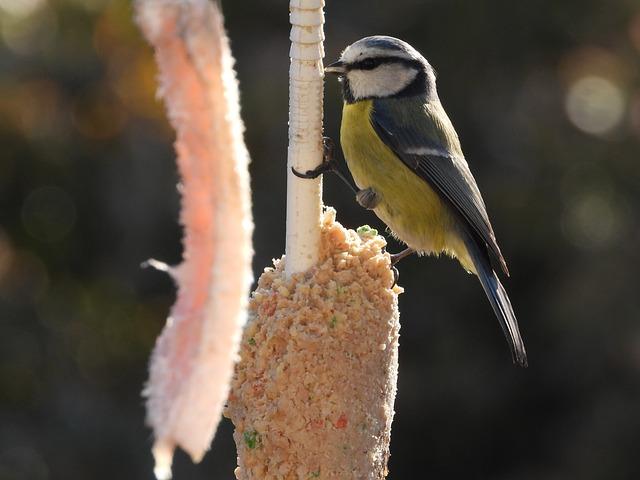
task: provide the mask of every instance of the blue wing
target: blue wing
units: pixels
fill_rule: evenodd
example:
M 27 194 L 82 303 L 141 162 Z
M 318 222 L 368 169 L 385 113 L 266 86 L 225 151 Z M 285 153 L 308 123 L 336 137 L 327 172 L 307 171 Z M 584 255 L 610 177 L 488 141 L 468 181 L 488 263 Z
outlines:
M 379 136 L 404 164 L 425 181 L 447 202 L 477 243 L 487 255 L 491 263 L 508 275 L 506 263 L 499 248 L 487 214 L 484 202 L 474 179 L 462 154 L 456 133 L 439 101 L 428 103 L 418 102 L 415 97 L 407 99 L 375 99 L 371 115 L 372 126 Z

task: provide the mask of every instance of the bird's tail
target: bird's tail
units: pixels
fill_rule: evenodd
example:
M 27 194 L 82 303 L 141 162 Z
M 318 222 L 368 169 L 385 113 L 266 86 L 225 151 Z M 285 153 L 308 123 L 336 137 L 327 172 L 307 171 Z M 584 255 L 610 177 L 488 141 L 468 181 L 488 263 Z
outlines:
M 514 363 L 522 367 L 528 367 L 526 350 L 519 329 L 517 320 L 507 293 L 497 276 L 491 265 L 489 260 L 477 244 L 473 239 L 469 239 L 465 243 L 472 260 L 476 269 L 478 277 L 496 315 L 509 345 Z

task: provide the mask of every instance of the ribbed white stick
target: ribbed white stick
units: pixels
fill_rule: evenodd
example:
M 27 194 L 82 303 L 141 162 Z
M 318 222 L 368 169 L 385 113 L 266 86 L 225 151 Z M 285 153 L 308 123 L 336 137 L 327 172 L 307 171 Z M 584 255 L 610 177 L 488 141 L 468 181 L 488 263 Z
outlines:
M 289 139 L 287 172 L 286 275 L 304 271 L 315 265 L 318 260 L 320 244 L 320 218 L 322 206 L 322 189 L 321 178 L 314 180 L 300 179 L 292 174 L 291 168 L 304 172 L 318 166 L 322 160 L 323 70 L 322 59 L 324 55 L 323 46 L 324 0 L 290 0 L 290 22 L 292 26 L 291 32 L 289 104 Z

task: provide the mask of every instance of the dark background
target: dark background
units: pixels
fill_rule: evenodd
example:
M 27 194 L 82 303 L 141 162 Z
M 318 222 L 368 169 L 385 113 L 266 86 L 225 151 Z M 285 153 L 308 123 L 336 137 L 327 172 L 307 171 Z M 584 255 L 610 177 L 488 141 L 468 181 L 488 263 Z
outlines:
M 449 259 L 411 258 L 401 264 L 401 367 L 391 450 L 390 479 L 640 479 L 640 293 L 636 274 L 640 263 L 640 4 L 636 1 L 395 0 L 386 2 L 330 0 L 326 11 L 327 60 L 335 59 L 344 46 L 368 34 L 389 34 L 408 40 L 436 66 L 440 97 L 460 134 L 464 149 L 481 188 L 512 275 L 507 283 L 531 357 L 527 371 L 512 366 L 504 340 L 478 282 Z M 139 268 L 149 256 L 177 264 L 181 251 L 172 132 L 155 97 L 155 69 L 150 50 L 131 21 L 131 5 L 123 0 L 0 0 L 0 479 L 151 479 L 150 432 L 144 425 L 144 410 L 140 392 L 147 375 L 147 358 L 175 296 L 171 281 L 164 274 Z M 239 77 L 252 176 L 256 275 L 284 250 L 285 172 L 287 134 L 288 10 L 287 1 L 223 1 Z M 230 424 L 225 419 L 205 460 L 196 467 L 180 452 L 174 465 L 177 480 L 232 478 L 236 459 Z M 352 228 L 367 222 L 384 230 L 374 215 L 357 207 L 349 191 L 334 178 L 325 178 L 325 202 L 338 208 L 338 220 Z M 337 139 L 340 102 L 338 85 L 331 79 L 326 88 L 326 132 Z

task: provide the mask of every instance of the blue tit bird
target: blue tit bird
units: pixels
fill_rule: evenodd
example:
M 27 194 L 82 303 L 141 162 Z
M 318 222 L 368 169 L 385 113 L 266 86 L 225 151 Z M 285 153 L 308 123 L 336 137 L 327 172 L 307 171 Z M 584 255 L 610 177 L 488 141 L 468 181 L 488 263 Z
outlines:
M 409 248 L 391 257 L 394 262 L 412 253 L 438 255 L 442 253 L 458 259 L 463 268 L 478 277 L 508 342 L 514 363 L 526 368 L 527 356 L 516 318 L 508 296 L 496 273 L 498 269 L 508 276 L 507 266 L 499 248 L 480 192 L 463 154 L 458 136 L 438 97 L 434 70 L 425 58 L 407 42 L 388 36 L 370 36 L 349 45 L 342 53 L 339 60 L 325 68 L 325 72 L 338 75 L 341 82 L 344 100 L 340 137 L 341 146 L 349 169 L 358 188 L 356 198 L 361 205 L 372 210 L 388 227 L 396 238 L 405 243 Z M 322 166 L 308 173 L 310 177 L 324 170 Z

